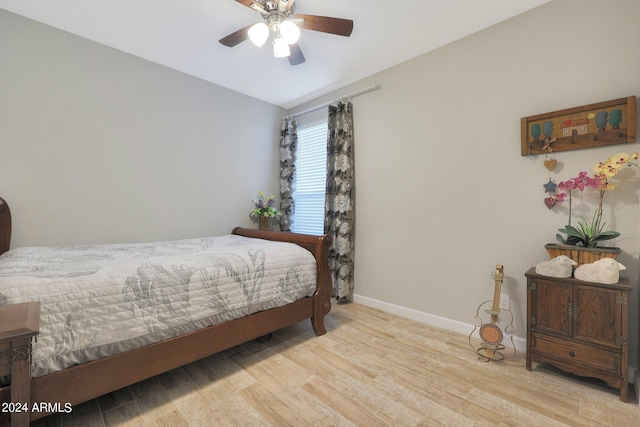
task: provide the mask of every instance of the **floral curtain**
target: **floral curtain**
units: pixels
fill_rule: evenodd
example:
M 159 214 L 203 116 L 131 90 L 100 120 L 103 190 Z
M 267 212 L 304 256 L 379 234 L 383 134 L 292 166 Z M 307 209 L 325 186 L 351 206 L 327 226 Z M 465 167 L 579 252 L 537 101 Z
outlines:
M 280 147 L 280 169 L 281 173 L 280 182 L 280 227 L 281 231 L 291 231 L 295 209 L 293 194 L 295 186 L 295 164 L 296 150 L 298 138 L 297 133 L 297 121 L 292 117 L 284 117 L 281 124 Z
M 329 253 L 329 263 L 333 276 L 334 294 L 339 301 L 349 301 L 353 298 L 354 280 L 354 238 L 355 226 L 354 222 L 355 194 L 353 119 L 351 101 L 329 105 L 327 157 L 327 177 L 325 207 L 325 233 L 333 236 L 333 243 Z

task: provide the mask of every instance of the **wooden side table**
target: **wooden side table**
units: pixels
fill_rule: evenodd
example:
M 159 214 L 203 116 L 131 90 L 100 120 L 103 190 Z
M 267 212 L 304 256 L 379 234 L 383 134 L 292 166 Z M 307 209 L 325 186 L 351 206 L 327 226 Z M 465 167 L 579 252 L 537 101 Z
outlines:
M 537 275 L 534 267 L 525 273 L 527 279 L 527 343 L 526 370 L 531 370 L 532 362 L 549 363 L 565 371 L 576 375 L 598 378 L 619 389 L 620 400 L 626 403 L 628 388 L 628 348 L 629 294 L 632 288 L 628 278 L 621 277 L 617 284 L 606 284 L 587 282 L 572 278 L 557 278 Z
M 39 332 L 40 302 L 32 302 L 0 306 L 0 376 L 11 376 L 11 404 L 5 408 L 2 398 L 3 409 L 10 413 L 12 427 L 25 426 L 29 425 L 31 366 L 31 341 Z

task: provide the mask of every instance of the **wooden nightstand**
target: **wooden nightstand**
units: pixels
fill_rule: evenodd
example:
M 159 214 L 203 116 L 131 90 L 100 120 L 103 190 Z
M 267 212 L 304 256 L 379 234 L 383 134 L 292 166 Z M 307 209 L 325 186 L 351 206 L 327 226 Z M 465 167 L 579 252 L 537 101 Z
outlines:
M 3 417 L 11 413 L 11 426 L 28 426 L 29 422 L 30 385 L 31 377 L 31 341 L 39 332 L 40 302 L 34 302 L 0 306 L 0 376 L 11 376 L 11 407 L 6 407 L 6 412 L 0 415 L 0 424 Z
M 619 388 L 620 400 L 627 402 L 628 382 L 628 336 L 629 294 L 631 287 L 627 278 L 621 278 L 617 284 L 603 284 L 587 282 L 571 278 L 557 278 L 538 275 L 533 267 L 525 274 L 527 278 L 527 343 L 526 368 L 530 371 L 532 362 L 544 362 L 576 375 L 599 378 L 613 387 Z

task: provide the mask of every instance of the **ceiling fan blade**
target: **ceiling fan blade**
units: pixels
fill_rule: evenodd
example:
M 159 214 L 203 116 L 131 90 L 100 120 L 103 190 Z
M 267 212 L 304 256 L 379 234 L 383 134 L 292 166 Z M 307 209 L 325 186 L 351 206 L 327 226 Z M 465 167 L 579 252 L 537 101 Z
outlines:
M 229 47 L 233 47 L 244 41 L 248 39 L 248 30 L 254 25 L 251 24 L 234 32 L 219 40 L 220 43 L 224 45 Z
M 252 0 L 235 0 L 235 1 L 244 5 L 245 6 L 250 8 L 263 14 L 267 14 L 268 13 L 264 6 L 260 3 L 256 1 Z
M 251 7 L 250 5 L 255 2 L 253 1 L 255 0 L 234 0 L 237 2 L 242 4 L 247 7 Z
M 351 35 L 353 28 L 353 21 L 345 19 L 321 16 L 311 15 L 296 14 L 295 18 L 304 19 L 304 24 L 299 26 L 304 29 L 339 35 L 347 37 Z
M 289 45 L 290 50 L 290 54 L 288 58 L 289 62 L 293 66 L 301 64 L 305 62 L 305 58 L 297 42 L 293 44 Z

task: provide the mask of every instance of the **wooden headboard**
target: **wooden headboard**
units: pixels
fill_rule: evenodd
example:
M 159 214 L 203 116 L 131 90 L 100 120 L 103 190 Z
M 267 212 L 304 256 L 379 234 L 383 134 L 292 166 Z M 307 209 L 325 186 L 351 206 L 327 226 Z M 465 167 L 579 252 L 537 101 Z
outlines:
M 0 254 L 1 254 L 9 250 L 10 244 L 12 227 L 10 210 L 8 204 L 0 197 Z

